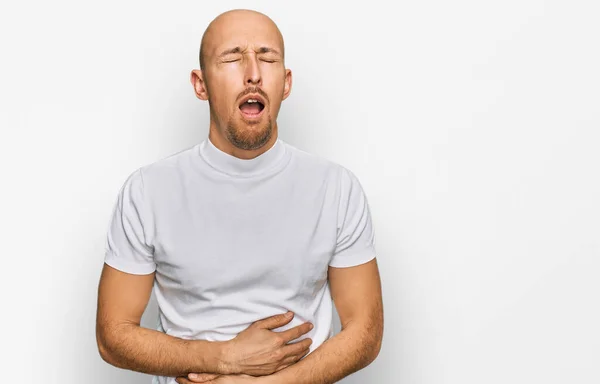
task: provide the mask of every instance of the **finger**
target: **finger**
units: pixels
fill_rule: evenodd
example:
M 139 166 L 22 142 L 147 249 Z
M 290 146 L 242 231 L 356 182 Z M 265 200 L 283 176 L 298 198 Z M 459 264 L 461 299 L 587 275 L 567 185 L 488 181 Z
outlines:
M 287 330 L 279 332 L 283 339 L 287 342 L 294 340 L 307 333 L 313 329 L 313 325 L 307 322 L 291 328 Z
M 290 356 L 284 359 L 281 365 L 275 369 L 275 373 L 290 366 L 296 363 L 309 353 L 309 349 L 306 349 L 299 354 Z
M 299 352 L 291 355 L 287 357 L 283 360 L 283 363 L 289 365 L 296 363 L 308 354 L 310 350 L 310 348 L 305 348 L 307 349 L 302 350 Z
M 289 311 L 287 313 L 275 315 L 255 322 L 251 325 L 257 327 L 267 329 L 274 329 L 282 326 L 288 323 L 292 320 L 294 316 L 293 312 Z
M 219 374 L 215 374 L 195 373 L 189 373 L 187 377 L 188 380 L 194 383 L 204 383 L 208 381 L 212 380 L 220 376 Z
M 188 380 L 184 377 L 177 377 L 176 380 L 177 383 L 180 384 L 187 384 L 192 383 L 192 382 Z
M 287 357 L 290 356 L 303 354 L 305 350 L 309 349 L 312 343 L 312 339 L 308 338 L 294 343 L 290 343 L 281 348 L 284 355 Z
M 300 360 L 304 357 L 310 352 L 310 348 L 308 346 L 307 348 L 300 351 L 286 358 L 286 360 L 288 359 L 293 363 L 294 363 Z

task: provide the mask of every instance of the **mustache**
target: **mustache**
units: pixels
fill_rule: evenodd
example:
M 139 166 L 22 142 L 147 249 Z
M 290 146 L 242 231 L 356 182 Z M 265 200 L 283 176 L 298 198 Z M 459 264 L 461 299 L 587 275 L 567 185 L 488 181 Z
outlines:
M 253 93 L 261 95 L 266 101 L 269 101 L 268 95 L 260 88 L 258 87 L 248 87 L 242 92 L 238 95 L 238 100 L 249 94 Z

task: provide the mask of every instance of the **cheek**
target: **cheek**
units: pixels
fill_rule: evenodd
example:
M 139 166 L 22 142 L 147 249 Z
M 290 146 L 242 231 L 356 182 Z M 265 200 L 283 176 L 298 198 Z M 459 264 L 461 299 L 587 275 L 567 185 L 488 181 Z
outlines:
M 284 82 L 279 78 L 275 79 L 271 79 L 273 80 L 268 83 L 268 87 L 263 88 L 268 94 L 270 99 L 271 109 L 277 107 L 281 102 L 285 91 L 284 86 Z
M 234 86 L 233 82 L 223 81 L 215 81 L 210 84 L 209 95 L 214 108 L 221 113 L 225 113 L 229 114 L 233 110 L 235 109 L 236 105 L 235 106 L 236 97 L 242 90 Z
M 278 115 L 280 108 L 281 103 L 278 100 L 278 102 L 273 104 L 271 110 L 271 112 L 274 117 Z

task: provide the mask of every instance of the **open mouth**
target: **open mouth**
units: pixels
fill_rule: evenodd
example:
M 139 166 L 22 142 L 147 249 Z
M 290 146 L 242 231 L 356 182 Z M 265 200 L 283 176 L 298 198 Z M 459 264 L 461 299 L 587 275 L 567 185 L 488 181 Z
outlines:
M 259 117 L 264 109 L 264 103 L 260 99 L 256 98 L 249 98 L 239 105 L 239 108 L 243 116 L 248 119 L 255 119 Z

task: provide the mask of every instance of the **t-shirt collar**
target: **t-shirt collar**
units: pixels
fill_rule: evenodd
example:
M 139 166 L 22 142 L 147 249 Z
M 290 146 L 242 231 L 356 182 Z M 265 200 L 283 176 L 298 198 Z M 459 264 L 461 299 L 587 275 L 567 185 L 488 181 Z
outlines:
M 199 144 L 199 153 L 204 160 L 211 166 L 217 170 L 233 176 L 248 177 L 258 175 L 268 171 L 274 167 L 282 161 L 286 150 L 279 137 L 276 141 L 269 149 L 253 159 L 242 159 L 234 156 L 222 151 L 213 144 L 209 137 L 208 137 Z

